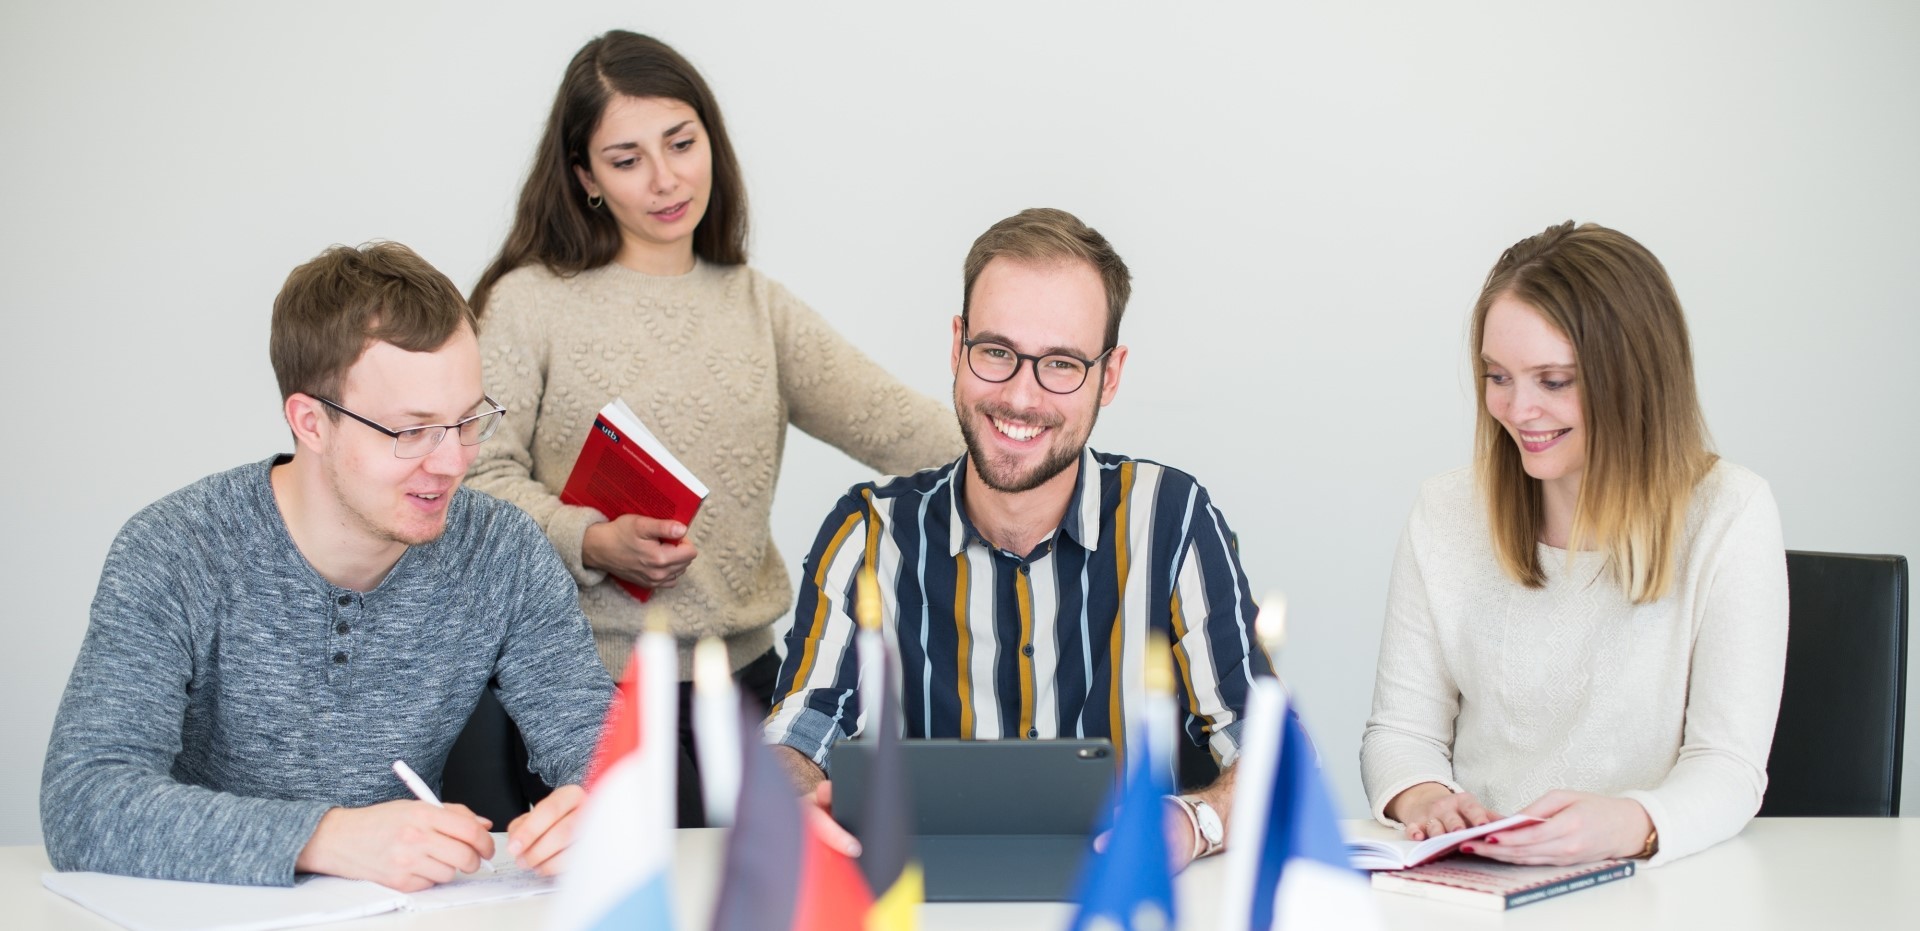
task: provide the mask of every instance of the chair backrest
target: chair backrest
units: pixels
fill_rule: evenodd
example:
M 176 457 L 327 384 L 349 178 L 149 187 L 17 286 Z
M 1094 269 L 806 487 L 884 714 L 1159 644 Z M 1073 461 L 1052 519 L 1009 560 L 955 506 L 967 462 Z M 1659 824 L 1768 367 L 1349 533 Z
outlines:
M 493 822 L 493 831 L 504 831 L 511 820 L 526 811 L 552 791 L 528 767 L 528 754 L 519 730 L 489 687 L 483 691 L 472 715 L 450 752 L 444 770 L 441 800 L 460 803 Z
M 1769 783 L 1760 816 L 1896 816 L 1899 811 L 1906 676 L 1908 567 L 1905 557 L 1787 551 L 1790 596 L 1789 641 L 1781 706 L 1768 767 Z

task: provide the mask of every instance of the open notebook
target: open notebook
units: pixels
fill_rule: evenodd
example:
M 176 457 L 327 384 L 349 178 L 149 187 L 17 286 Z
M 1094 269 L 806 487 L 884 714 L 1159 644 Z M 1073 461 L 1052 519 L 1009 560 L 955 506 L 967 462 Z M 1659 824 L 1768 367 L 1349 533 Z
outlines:
M 1462 843 L 1499 831 L 1541 822 L 1539 818 L 1528 815 L 1515 815 L 1498 821 L 1436 836 L 1418 842 L 1402 839 L 1349 838 L 1347 844 L 1350 861 L 1357 870 L 1401 870 L 1433 861 L 1456 851 Z
M 401 893 L 374 883 L 323 876 L 305 876 L 293 887 L 240 886 L 137 878 L 90 872 L 46 873 L 42 878 L 43 886 L 110 920 L 134 931 L 186 931 L 191 928 L 218 931 L 263 931 L 346 920 L 394 911 L 422 911 L 520 898 L 551 892 L 555 882 L 516 867 L 506 851 L 505 835 L 496 833 L 495 871 L 463 875 L 446 884 L 416 893 Z

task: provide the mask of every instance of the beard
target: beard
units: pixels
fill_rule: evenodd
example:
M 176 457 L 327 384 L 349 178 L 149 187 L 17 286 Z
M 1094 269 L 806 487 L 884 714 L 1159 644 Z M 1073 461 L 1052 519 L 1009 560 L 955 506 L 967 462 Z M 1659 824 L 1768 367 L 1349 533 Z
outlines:
M 408 528 L 392 524 L 383 524 L 349 497 L 346 491 L 348 478 L 336 462 L 328 461 L 327 470 L 332 493 L 343 515 L 369 537 L 375 540 L 411 547 L 431 542 L 439 538 L 446 530 L 445 511 L 441 512 L 443 518 L 426 527 Z M 445 493 L 450 498 L 458 488 L 457 484 Z
M 1054 478 L 1079 461 L 1099 409 L 1096 401 L 1085 429 L 1078 437 L 1066 437 L 1057 431 L 1063 422 L 1061 418 L 1041 419 L 1018 415 L 1003 407 L 983 403 L 974 408 L 975 418 L 960 414 L 957 419 L 974 472 L 988 488 L 1001 493 L 1019 493 L 1033 490 Z M 984 425 L 984 429 L 993 429 L 988 418 L 1041 426 L 1054 432 L 1057 441 L 1047 449 L 1042 459 L 1023 474 L 1013 456 L 992 456 L 980 441 L 975 424 L 976 419 Z

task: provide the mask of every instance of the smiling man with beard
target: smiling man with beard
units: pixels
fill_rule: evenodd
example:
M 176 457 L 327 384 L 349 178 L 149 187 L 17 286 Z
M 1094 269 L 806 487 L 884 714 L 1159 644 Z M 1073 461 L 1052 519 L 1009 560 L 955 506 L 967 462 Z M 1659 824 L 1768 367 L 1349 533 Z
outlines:
M 504 827 L 518 862 L 550 874 L 570 841 L 581 788 L 611 691 L 566 569 L 531 518 L 505 502 L 460 487 L 463 477 L 504 413 L 483 390 L 474 313 L 448 279 L 403 245 L 378 243 L 358 249 L 338 246 L 291 272 L 273 308 L 270 352 L 295 450 L 197 481 L 145 508 L 124 526 L 108 552 L 85 637 L 54 725 L 43 774 L 41 812 L 48 855 L 56 868 L 233 884 L 289 885 L 300 871 L 369 879 L 409 892 L 473 871 L 495 852 L 487 828 Z M 390 766 L 401 759 L 437 785 L 450 748 L 489 684 L 524 733 L 533 768 L 558 790 L 509 825 L 493 826 L 456 803 L 443 808 L 413 798 Z
M 829 515 L 803 565 L 801 589 L 767 731 L 800 789 L 819 798 L 834 743 L 861 730 L 851 604 L 859 571 L 873 566 L 883 587 L 884 623 L 902 656 L 902 709 L 909 737 L 985 739 L 1112 738 L 1124 753 L 1125 716 L 1145 707 L 1144 656 L 1150 631 L 1167 636 L 1176 653 L 1185 736 L 1208 751 L 1226 774 L 1190 795 L 1168 799 L 1174 851 L 1199 857 L 1222 849 L 1232 771 L 1251 677 L 1271 668 L 1249 632 L 1255 609 L 1227 522 L 1192 476 L 1159 463 L 1094 451 L 1086 445 L 1100 409 L 1113 401 L 1129 351 L 1117 341 L 1131 282 L 1126 266 L 1103 237 L 1063 210 L 1031 209 L 995 224 L 976 241 L 965 262 L 962 312 L 953 322 L 954 405 L 967 447 L 963 458 L 941 468 L 854 486 Z

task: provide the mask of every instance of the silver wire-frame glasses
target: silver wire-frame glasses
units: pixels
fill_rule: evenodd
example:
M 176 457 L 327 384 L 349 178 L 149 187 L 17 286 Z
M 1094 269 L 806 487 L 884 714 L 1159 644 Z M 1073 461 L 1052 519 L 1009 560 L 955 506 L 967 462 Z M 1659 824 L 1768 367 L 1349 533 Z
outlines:
M 424 457 L 436 449 L 449 430 L 456 431 L 462 445 L 475 446 L 486 441 L 495 433 L 506 409 L 489 396 L 483 395 L 483 401 L 490 409 L 463 419 L 453 424 L 416 426 L 400 430 L 394 430 L 344 407 L 333 400 L 315 395 L 316 400 L 379 432 L 394 439 L 394 455 L 401 459 L 412 459 Z

